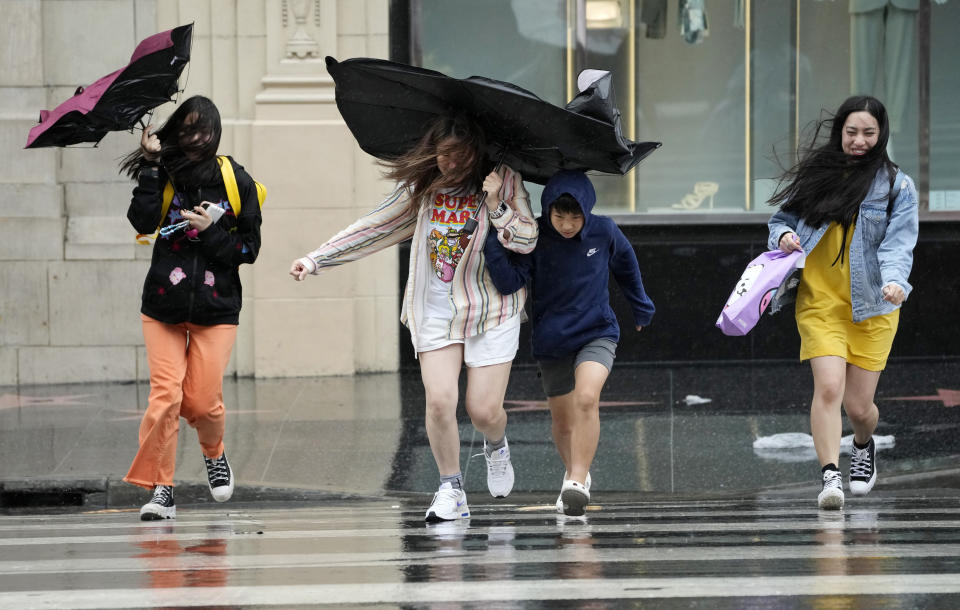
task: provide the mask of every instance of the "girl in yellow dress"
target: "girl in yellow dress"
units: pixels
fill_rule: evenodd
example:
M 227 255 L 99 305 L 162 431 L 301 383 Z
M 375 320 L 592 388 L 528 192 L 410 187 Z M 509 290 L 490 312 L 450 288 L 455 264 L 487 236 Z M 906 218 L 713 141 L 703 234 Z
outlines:
M 890 128 L 884 106 L 872 96 L 855 96 L 845 100 L 832 118 L 818 123 L 810 149 L 799 153 L 800 161 L 783 175 L 781 186 L 769 202 L 781 207 L 769 221 L 769 247 L 787 252 L 800 249 L 808 254 L 796 296 L 796 320 L 801 339 L 801 360 L 810 360 L 815 383 L 811 410 L 811 430 L 822 473 L 822 489 L 818 497 L 819 508 L 840 509 L 845 500 L 838 458 L 842 433 L 841 405 L 854 429 L 854 444 L 850 462 L 849 489 L 853 495 L 867 495 L 877 480 L 877 465 L 873 435 L 880 417 L 874 398 L 879 376 L 885 366 L 898 325 L 899 308 L 912 289 L 908 281 L 918 229 L 918 199 L 914 182 L 891 162 L 886 151 Z M 826 143 L 818 143 L 821 131 L 830 131 Z

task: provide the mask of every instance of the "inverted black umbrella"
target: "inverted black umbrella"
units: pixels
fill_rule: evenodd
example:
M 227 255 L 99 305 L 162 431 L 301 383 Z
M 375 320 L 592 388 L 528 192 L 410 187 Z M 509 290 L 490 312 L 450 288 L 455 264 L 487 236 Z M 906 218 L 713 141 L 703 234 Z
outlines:
M 105 76 L 86 87 L 78 88 L 76 94 L 50 111 L 41 111 L 39 124 L 31 128 L 25 148 L 35 148 L 49 146 L 65 146 L 82 143 L 97 143 L 110 131 L 132 129 L 148 111 L 172 99 L 179 89 L 179 78 L 190 57 L 193 23 L 150 36 L 139 43 L 126 66 Z
M 619 111 L 614 107 L 610 73 L 596 80 L 563 109 L 514 84 L 477 76 L 459 80 L 435 71 L 379 59 L 355 58 L 340 62 L 328 56 L 325 64 L 334 81 L 338 109 L 363 150 L 380 159 L 394 159 L 413 148 L 425 133 L 431 120 L 439 115 L 462 113 L 470 115 L 483 130 L 488 141 L 488 159 L 509 164 L 527 180 L 543 184 L 558 170 L 592 170 L 623 175 L 660 146 L 660 142 L 635 142 L 622 137 Z
M 494 161 L 501 158 L 526 179 L 543 185 L 558 170 L 593 170 L 614 174 L 624 174 L 660 146 L 660 142 L 634 142 L 623 137 L 620 131 L 619 113 L 613 105 L 609 74 L 592 85 L 562 109 L 513 84 L 479 76 L 459 79 L 434 71 L 380 59 L 356 58 L 341 62 L 327 56 L 327 69 L 336 84 L 337 107 L 361 148 L 378 159 L 393 159 L 412 149 L 426 131 L 430 120 L 439 115 L 461 112 L 470 115 L 483 129 L 489 143 L 488 157 Z

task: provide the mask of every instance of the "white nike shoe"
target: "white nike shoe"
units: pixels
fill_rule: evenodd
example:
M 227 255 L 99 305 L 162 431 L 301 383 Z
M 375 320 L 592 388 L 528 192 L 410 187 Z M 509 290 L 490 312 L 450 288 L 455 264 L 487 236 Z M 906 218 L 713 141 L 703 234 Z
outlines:
M 431 523 L 469 518 L 470 514 L 465 493 L 461 489 L 453 488 L 449 482 L 443 482 L 435 494 L 431 506 L 426 510 L 425 521 Z

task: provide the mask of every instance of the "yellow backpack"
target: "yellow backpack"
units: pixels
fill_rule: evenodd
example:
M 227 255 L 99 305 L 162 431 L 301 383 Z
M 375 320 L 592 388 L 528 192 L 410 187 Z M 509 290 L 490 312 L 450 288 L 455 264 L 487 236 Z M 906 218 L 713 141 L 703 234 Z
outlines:
M 218 156 L 223 180 L 226 189 L 229 203 L 236 217 L 240 214 L 241 202 L 235 174 L 231 163 L 226 156 Z M 169 210 L 174 194 L 174 189 L 171 182 L 167 180 L 162 195 L 162 212 L 160 222 L 161 226 Z M 157 237 L 160 227 L 159 225 L 157 231 L 152 234 L 138 234 L 136 239 L 139 244 L 148 244 Z M 266 187 L 261 183 L 254 181 L 257 192 L 258 201 L 261 207 L 266 197 Z

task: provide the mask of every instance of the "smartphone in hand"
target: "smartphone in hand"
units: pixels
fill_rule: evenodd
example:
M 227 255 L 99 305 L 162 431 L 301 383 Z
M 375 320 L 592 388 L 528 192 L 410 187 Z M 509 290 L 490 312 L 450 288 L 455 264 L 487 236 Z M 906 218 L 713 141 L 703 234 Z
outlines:
M 213 204 L 209 202 L 204 202 L 200 204 L 208 213 L 212 220 L 213 225 L 214 224 L 219 221 L 225 212 L 223 208 L 217 205 Z

